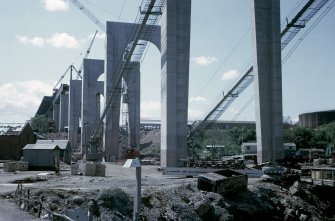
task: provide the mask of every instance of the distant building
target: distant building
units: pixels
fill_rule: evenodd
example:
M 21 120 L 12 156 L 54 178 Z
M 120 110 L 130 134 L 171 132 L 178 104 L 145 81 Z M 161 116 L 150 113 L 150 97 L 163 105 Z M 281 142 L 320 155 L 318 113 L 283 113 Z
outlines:
M 67 164 L 71 164 L 71 153 L 72 153 L 69 141 L 67 140 L 37 140 L 36 144 L 42 144 L 55 145 L 59 146 L 60 150 L 60 160 Z
M 257 143 L 253 142 L 251 143 L 242 143 L 241 148 L 241 150 L 242 154 L 257 154 Z M 284 156 L 293 156 L 296 151 L 296 145 L 293 143 L 284 143 L 283 146 L 283 150 Z
M 242 154 L 256 154 L 257 152 L 257 143 L 242 143 L 241 146 L 241 150 Z
M 27 124 L 0 124 L 0 160 L 19 160 L 23 156 L 22 151 L 23 147 L 27 144 L 32 144 L 36 142 L 36 137 L 29 123 L 25 123 Z
M 335 110 L 329 110 L 327 111 L 322 111 L 316 112 L 304 113 L 299 115 L 299 126 L 305 127 L 312 128 L 326 124 L 335 121 Z

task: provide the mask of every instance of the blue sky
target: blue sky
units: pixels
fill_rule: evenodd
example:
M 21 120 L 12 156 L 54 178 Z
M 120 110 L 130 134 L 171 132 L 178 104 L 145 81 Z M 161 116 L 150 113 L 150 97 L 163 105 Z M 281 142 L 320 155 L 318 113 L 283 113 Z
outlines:
M 68 0 L 12 0 L 3 2 L 0 23 L 2 30 L 0 45 L 1 50 L 0 81 L 0 122 L 24 122 L 34 115 L 44 95 L 51 95 L 53 87 L 60 77 L 71 64 L 78 67 L 94 32 L 99 28 Z M 192 0 L 191 48 L 189 101 L 189 119 L 199 119 L 212 103 L 222 96 L 222 92 L 230 89 L 238 79 L 243 66 L 252 60 L 250 25 L 251 27 L 250 1 L 244 0 L 212 0 L 208 1 L 198 0 Z M 283 67 L 283 114 L 296 120 L 300 113 L 321 110 L 334 109 L 335 89 L 334 85 L 335 79 L 335 31 L 334 27 L 335 15 L 334 7 L 302 42 L 286 62 Z M 141 118 L 160 119 L 160 56 L 158 50 L 151 45 L 143 61 L 141 69 Z M 80 0 L 102 22 L 109 20 L 127 22 L 134 22 L 141 1 L 129 0 Z M 226 120 L 232 120 L 237 112 L 242 108 L 253 95 L 253 84 L 230 106 L 221 119 Z M 90 58 L 104 59 L 104 34 L 100 31 L 91 51 Z M 285 17 L 292 18 L 291 11 L 297 4 L 303 4 L 307 0 L 281 0 L 281 14 L 283 22 Z M 254 102 L 251 102 L 237 120 L 254 120 Z M 63 83 L 69 82 L 66 76 Z M 231 54 L 238 42 L 240 43 Z

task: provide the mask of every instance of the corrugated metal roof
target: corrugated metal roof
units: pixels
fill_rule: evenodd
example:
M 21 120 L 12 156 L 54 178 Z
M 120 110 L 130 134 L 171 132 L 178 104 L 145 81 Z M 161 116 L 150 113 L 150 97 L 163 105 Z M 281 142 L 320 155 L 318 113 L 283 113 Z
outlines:
M 60 149 L 66 149 L 67 146 L 69 142 L 67 141 L 69 140 L 37 140 L 36 144 L 45 144 L 54 145 L 58 145 Z
M 24 128 L 25 124 L 21 123 L 20 124 L 16 124 L 12 123 L 13 124 L 0 124 L 0 135 L 16 135 L 20 134 L 21 130 Z
M 55 144 L 27 144 L 23 149 L 25 150 L 29 149 L 40 150 L 50 150 L 59 149 L 59 146 Z

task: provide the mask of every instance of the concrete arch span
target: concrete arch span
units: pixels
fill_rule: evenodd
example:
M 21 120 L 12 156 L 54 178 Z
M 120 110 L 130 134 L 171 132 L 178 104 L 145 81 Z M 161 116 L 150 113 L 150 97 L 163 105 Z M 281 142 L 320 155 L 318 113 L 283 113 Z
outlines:
M 130 40 L 134 33 L 138 29 L 139 24 L 119 22 L 107 22 L 106 39 L 105 81 L 105 100 L 109 100 L 112 90 L 114 90 L 113 97 L 114 102 L 111 108 L 111 114 L 104 119 L 103 147 L 105 154 L 105 160 L 109 161 L 118 157 L 119 155 L 120 144 L 119 137 L 119 121 L 120 113 L 121 85 L 117 85 L 113 88 L 118 76 L 118 67 L 124 62 L 123 59 L 126 47 L 132 42 Z M 139 129 L 140 131 L 140 64 L 137 62 L 132 62 L 128 71 L 123 77 L 128 87 L 129 99 L 129 125 L 132 139 L 130 141 L 130 146 L 139 148 L 140 142 Z M 142 40 L 151 42 L 153 44 L 160 50 L 160 45 L 161 41 L 160 34 L 160 26 L 149 26 L 149 25 L 144 28 L 143 35 L 139 38 Z
M 154 27 L 154 32 L 144 31 L 141 39 L 150 41 L 160 50 L 161 54 L 161 140 L 161 167 L 174 167 L 181 164 L 180 159 L 187 158 L 187 125 L 188 103 L 189 73 L 190 47 L 191 7 L 191 0 L 170 0 L 166 2 L 165 9 L 161 18 L 161 26 Z M 105 99 L 108 100 L 112 90 L 115 90 L 111 99 L 115 101 L 112 108 L 110 117 L 106 117 L 105 121 L 104 140 L 103 145 L 105 152 L 105 158 L 108 162 L 111 156 L 117 157 L 119 154 L 119 127 L 120 105 L 121 94 L 120 85 L 113 87 L 118 77 L 116 71 L 123 57 L 124 50 L 129 42 L 130 37 L 138 24 L 134 24 L 115 22 L 107 22 L 106 52 L 105 69 L 106 76 L 105 81 Z M 140 75 L 139 64 L 137 68 L 129 69 L 136 75 Z M 139 88 L 134 90 L 139 92 Z

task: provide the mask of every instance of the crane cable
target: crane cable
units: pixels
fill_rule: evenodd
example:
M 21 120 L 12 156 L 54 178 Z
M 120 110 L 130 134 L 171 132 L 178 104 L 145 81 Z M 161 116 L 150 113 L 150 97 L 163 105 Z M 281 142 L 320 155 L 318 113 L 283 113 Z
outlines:
M 333 7 L 335 5 L 335 1 L 333 1 L 318 17 L 313 23 L 302 35 L 296 42 L 285 57 L 284 58 L 282 63 L 283 63 L 284 65 L 287 60 L 297 48 L 301 43 L 310 33 L 319 23 L 325 16 Z M 234 117 L 232 120 L 232 121 L 236 121 L 237 119 L 240 115 L 250 104 L 255 98 L 255 95 L 253 95 L 247 102 Z

